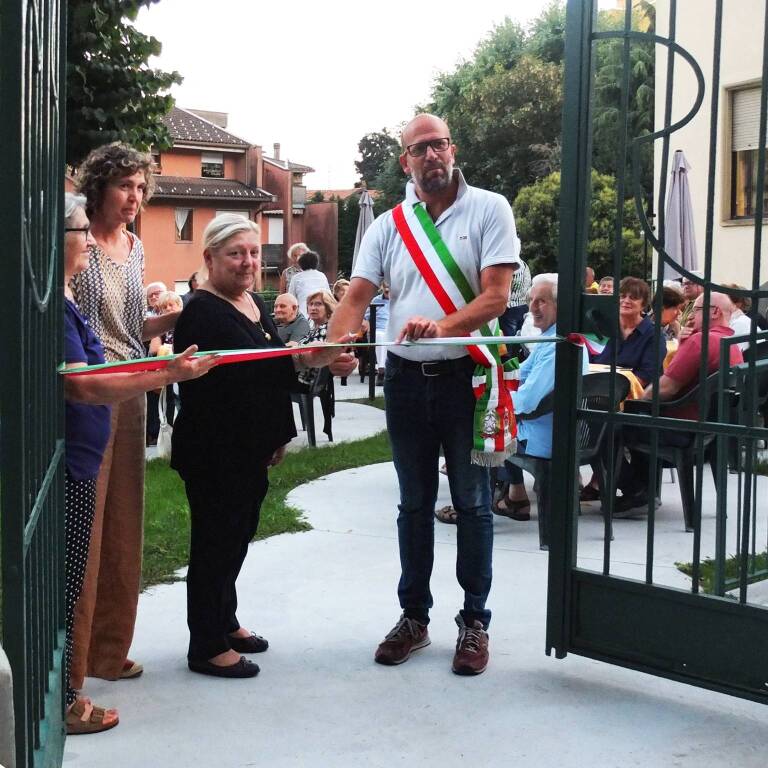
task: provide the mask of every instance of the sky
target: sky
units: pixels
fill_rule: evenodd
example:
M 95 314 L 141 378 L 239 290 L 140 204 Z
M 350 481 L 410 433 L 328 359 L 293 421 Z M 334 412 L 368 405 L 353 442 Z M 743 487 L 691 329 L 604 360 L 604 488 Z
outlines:
M 464 7 L 445 2 L 420 3 L 391 0 L 374 4 L 347 0 L 260 2 L 256 0 L 163 0 L 140 12 L 136 25 L 143 32 L 157 37 L 164 47 L 161 56 L 152 60 L 153 66 L 182 73 L 185 82 L 171 91 L 180 107 L 228 112 L 228 130 L 261 147 L 271 156 L 274 141 L 281 143 L 281 157 L 317 169 L 304 178 L 309 189 L 349 189 L 358 178 L 354 168 L 358 141 L 367 133 L 398 126 L 413 115 L 415 105 L 426 103 L 437 73 L 453 70 L 460 61 L 470 58 L 477 44 L 508 16 L 526 26 L 550 0 L 477 0 Z

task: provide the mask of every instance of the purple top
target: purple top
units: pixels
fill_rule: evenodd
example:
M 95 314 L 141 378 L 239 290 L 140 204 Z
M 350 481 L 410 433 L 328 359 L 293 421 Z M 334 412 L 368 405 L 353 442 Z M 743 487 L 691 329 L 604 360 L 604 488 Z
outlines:
M 98 473 L 104 452 L 109 438 L 111 410 L 108 405 L 92 405 L 65 401 L 66 466 L 69 476 L 77 481 L 95 478 Z M 67 364 L 76 363 L 85 363 L 89 365 L 105 363 L 104 350 L 101 343 L 76 305 L 68 299 L 65 299 L 65 360 Z

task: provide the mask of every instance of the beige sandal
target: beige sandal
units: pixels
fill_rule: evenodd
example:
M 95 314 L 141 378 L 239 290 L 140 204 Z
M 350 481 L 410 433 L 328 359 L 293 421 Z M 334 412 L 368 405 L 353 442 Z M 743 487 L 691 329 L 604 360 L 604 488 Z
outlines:
M 87 697 L 79 697 L 66 712 L 66 723 L 67 735 L 78 735 L 96 733 L 108 730 L 116 726 L 119 722 L 117 710 L 113 709 L 106 709 L 94 706 Z
M 144 672 L 143 667 L 140 663 L 127 659 L 124 664 L 120 675 L 120 679 L 131 679 L 139 677 Z

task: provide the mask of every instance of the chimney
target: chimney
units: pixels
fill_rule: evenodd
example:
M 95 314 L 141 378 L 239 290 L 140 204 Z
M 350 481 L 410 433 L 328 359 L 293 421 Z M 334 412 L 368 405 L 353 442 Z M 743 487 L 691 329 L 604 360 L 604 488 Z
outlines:
M 281 147 L 280 143 L 276 142 L 274 143 L 273 144 L 273 158 L 276 160 L 280 160 L 280 147 Z

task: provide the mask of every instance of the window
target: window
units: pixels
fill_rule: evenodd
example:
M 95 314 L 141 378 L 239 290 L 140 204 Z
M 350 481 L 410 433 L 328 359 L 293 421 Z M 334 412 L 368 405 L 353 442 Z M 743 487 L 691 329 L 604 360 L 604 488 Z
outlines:
M 732 162 L 730 195 L 731 199 L 731 219 L 751 218 L 755 215 L 757 199 L 758 156 L 761 88 L 756 87 L 731 91 L 731 144 Z M 764 185 L 763 216 L 768 215 L 768 173 Z
M 175 208 L 175 221 L 176 241 L 191 242 L 193 238 L 193 211 L 189 208 Z
M 283 216 L 267 216 L 268 226 L 268 243 L 282 245 L 284 241 L 284 237 Z
M 151 151 L 151 168 L 153 173 L 158 175 L 162 175 L 161 153 L 158 151 Z
M 223 153 L 219 152 L 202 152 L 202 169 L 201 173 L 202 177 L 213 178 L 224 178 L 224 164 Z
M 245 210 L 229 210 L 218 210 L 215 212 L 217 217 L 218 216 L 225 213 L 230 214 L 234 214 L 242 216 L 244 218 L 249 219 L 249 212 Z

